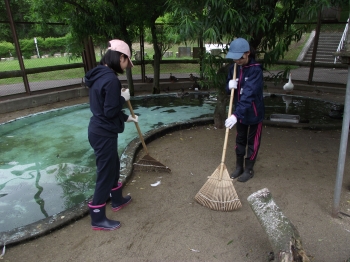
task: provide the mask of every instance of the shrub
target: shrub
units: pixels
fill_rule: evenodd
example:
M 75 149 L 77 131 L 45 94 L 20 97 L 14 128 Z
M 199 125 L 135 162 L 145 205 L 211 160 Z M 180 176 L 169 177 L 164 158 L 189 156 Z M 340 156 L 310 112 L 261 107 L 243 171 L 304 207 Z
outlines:
M 7 57 L 14 56 L 16 55 L 15 51 L 15 47 L 12 43 L 6 42 L 0 42 L 0 57 L 3 58 Z
M 34 44 L 34 39 L 22 39 L 24 40 L 19 40 L 19 43 L 22 55 L 25 58 L 30 58 L 32 56 L 37 54 L 36 51 L 35 42 Z
M 46 54 L 52 55 L 56 53 L 62 53 L 66 52 L 69 38 L 68 34 L 67 36 L 55 38 L 51 37 L 47 38 L 37 37 L 37 43 L 39 51 L 40 56 Z M 34 39 L 20 39 L 19 43 L 22 55 L 25 58 L 29 58 L 34 55 L 37 55 L 37 52 L 35 44 Z M 7 42 L 0 42 L 0 57 L 10 57 L 10 54 L 15 57 L 17 56 L 14 44 Z

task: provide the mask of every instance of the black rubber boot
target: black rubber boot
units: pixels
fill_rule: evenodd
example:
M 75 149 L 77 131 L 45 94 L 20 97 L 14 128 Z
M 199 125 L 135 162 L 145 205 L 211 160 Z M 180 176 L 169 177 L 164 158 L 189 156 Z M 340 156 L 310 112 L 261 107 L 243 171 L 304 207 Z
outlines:
M 127 195 L 129 196 L 123 197 L 122 194 L 122 183 L 118 182 L 118 186 L 117 187 L 112 189 L 111 192 L 111 198 L 112 210 L 115 212 L 126 206 L 126 205 L 130 203 L 131 199 L 131 196 Z
M 237 156 L 236 159 L 236 168 L 234 172 L 229 176 L 233 179 L 234 179 L 242 175 L 242 174 L 244 170 L 243 166 L 244 162 L 244 157 Z
M 253 161 L 246 158 L 245 161 L 245 168 L 243 174 L 236 180 L 240 182 L 245 182 L 252 178 L 254 175 L 253 167 L 255 162 L 255 160 L 253 160 Z
M 91 202 L 88 204 L 90 211 L 91 221 L 91 225 L 93 230 L 103 230 L 108 231 L 118 229 L 121 225 L 119 221 L 110 220 L 106 217 L 105 210 L 106 204 L 101 205 L 97 205 L 93 206 Z

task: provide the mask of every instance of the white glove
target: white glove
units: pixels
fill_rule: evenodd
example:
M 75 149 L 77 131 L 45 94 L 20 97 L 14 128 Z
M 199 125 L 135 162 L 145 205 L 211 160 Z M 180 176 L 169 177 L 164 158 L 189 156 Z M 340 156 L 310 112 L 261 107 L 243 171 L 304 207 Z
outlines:
M 130 93 L 129 89 L 127 89 L 123 88 L 121 91 L 121 96 L 123 96 L 125 100 L 126 101 L 130 100 Z
M 238 79 L 234 80 L 230 80 L 229 82 L 229 86 L 228 84 L 230 90 L 234 89 L 238 89 L 237 88 Z
M 136 122 L 134 123 L 138 122 L 138 117 L 136 114 L 134 119 L 131 114 L 130 116 L 129 114 L 129 116 L 126 122 Z
M 231 115 L 230 117 L 226 119 L 225 124 L 226 128 L 230 128 L 230 129 L 236 124 L 237 120 L 236 116 L 235 115 Z

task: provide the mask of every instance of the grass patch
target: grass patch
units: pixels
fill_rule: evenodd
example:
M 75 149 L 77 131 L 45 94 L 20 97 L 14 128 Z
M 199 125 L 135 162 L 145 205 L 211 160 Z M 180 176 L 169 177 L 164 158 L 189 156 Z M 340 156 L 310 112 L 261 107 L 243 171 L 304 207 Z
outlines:
M 76 59 L 72 60 L 67 57 L 56 57 L 58 58 L 52 57 L 48 57 L 50 58 L 34 59 L 24 59 L 23 61 L 26 69 L 42 67 L 51 66 L 62 65 L 76 63 L 82 63 L 82 59 Z M 20 68 L 18 60 L 14 60 L 10 61 L 5 61 L 0 63 L 0 71 L 9 71 L 20 70 Z
M 304 33 L 301 38 L 300 41 L 296 42 L 295 41 L 291 43 L 290 47 L 289 45 L 289 50 L 285 53 L 283 59 L 280 60 L 284 61 L 282 60 L 291 61 L 296 61 L 299 55 L 307 41 L 309 39 L 310 33 Z M 280 65 L 273 65 L 266 68 L 270 71 L 283 71 L 289 68 L 290 69 L 294 69 L 298 68 L 298 66 Z
M 75 69 L 60 70 L 56 71 L 52 71 L 41 73 L 37 73 L 28 75 L 28 79 L 32 82 L 38 82 L 50 80 L 58 80 L 73 79 L 80 78 L 84 77 L 85 73 L 84 72 L 84 68 L 73 68 Z

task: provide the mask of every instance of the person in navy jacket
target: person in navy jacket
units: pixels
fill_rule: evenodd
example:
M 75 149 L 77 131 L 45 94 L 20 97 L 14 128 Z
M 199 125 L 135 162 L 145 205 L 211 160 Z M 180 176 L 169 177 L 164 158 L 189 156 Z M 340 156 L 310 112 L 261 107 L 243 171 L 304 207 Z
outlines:
M 238 182 L 246 182 L 254 176 L 253 168 L 257 157 L 260 146 L 262 131 L 262 122 L 264 118 L 263 80 L 263 73 L 262 66 L 255 61 L 255 51 L 250 46 L 247 40 L 242 38 L 238 38 L 230 43 L 230 47 L 226 57 L 232 59 L 237 65 L 236 79 L 232 79 L 234 64 L 230 65 L 226 88 L 227 93 L 234 91 L 234 101 L 235 109 L 231 116 L 226 119 L 225 126 L 230 129 L 236 124 L 237 133 L 235 149 L 236 153 L 236 168 L 230 176 L 232 179 L 238 178 Z
M 90 211 L 92 230 L 113 230 L 120 227 L 120 222 L 106 218 L 105 209 L 107 200 L 111 198 L 112 211 L 117 211 L 132 201 L 130 196 L 122 197 L 122 185 L 119 181 L 120 171 L 120 162 L 118 154 L 118 134 L 124 132 L 124 122 L 138 122 L 138 115 L 134 119 L 131 115 L 127 115 L 122 111 L 124 103 L 130 99 L 129 89 L 123 89 L 117 74 L 122 74 L 127 67 L 133 67 L 131 60 L 130 47 L 123 41 L 116 39 L 109 41 L 109 44 L 107 51 L 97 66 L 85 74 L 85 83 L 89 88 L 90 109 L 92 113 L 88 128 L 88 136 L 89 142 L 94 151 L 96 159 L 97 173 L 95 189 L 92 200 L 88 205 Z

